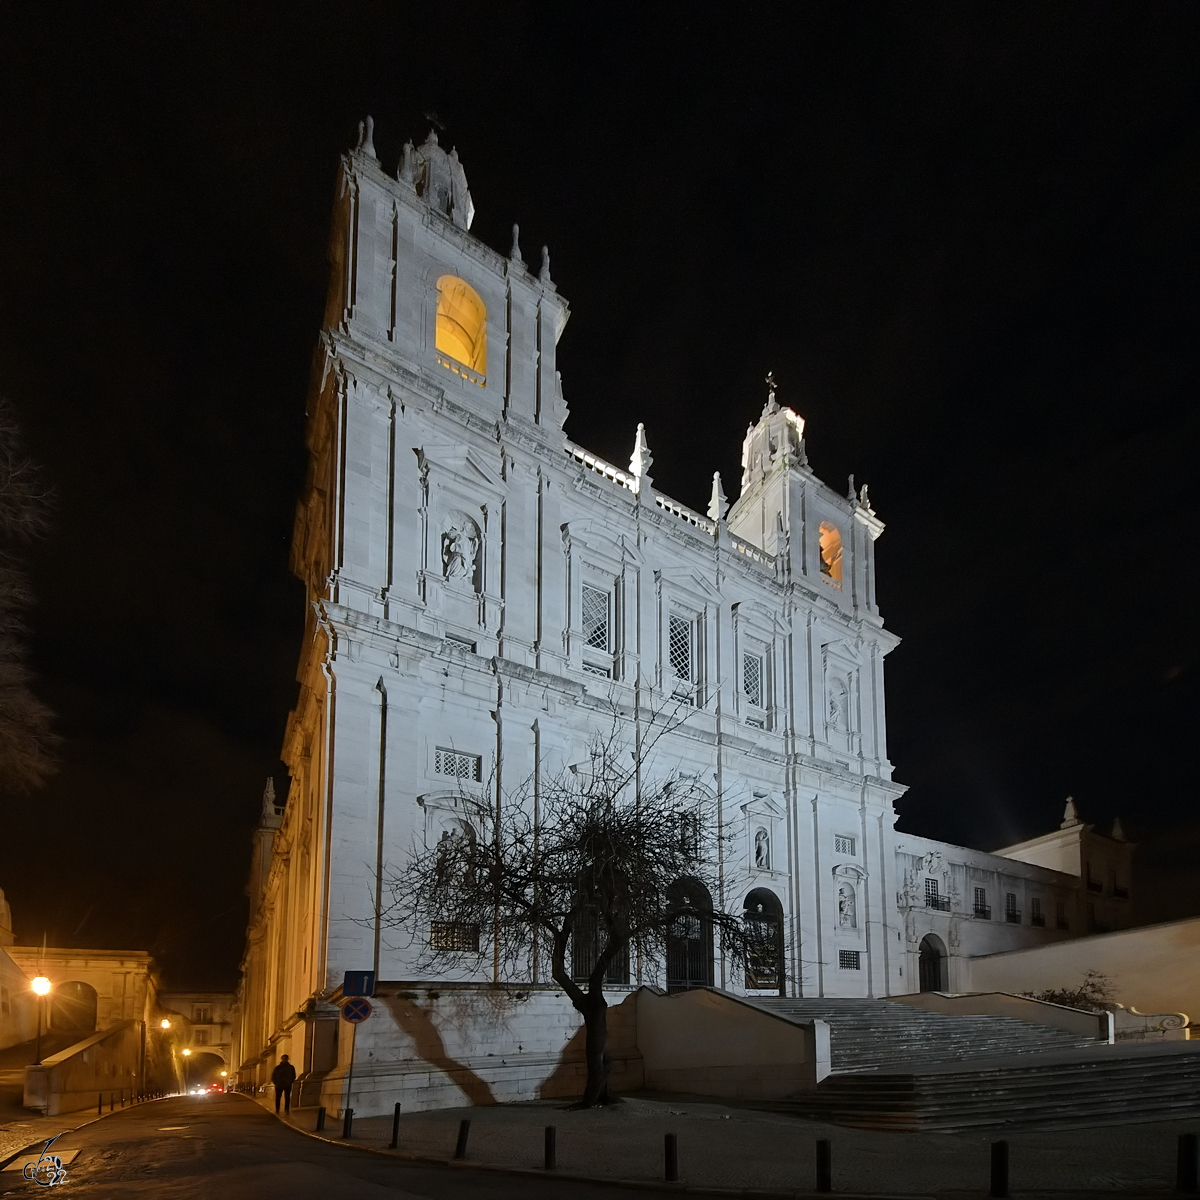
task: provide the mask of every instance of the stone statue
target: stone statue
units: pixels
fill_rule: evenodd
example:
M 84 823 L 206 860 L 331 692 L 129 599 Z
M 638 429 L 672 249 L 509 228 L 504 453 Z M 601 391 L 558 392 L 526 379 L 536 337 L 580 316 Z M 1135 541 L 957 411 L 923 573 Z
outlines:
M 844 928 L 856 928 L 856 899 L 854 889 L 851 884 L 843 882 L 839 885 L 838 894 L 838 905 L 839 925 Z
M 448 581 L 463 580 L 474 586 L 480 538 L 478 528 L 470 517 L 462 513 L 453 513 L 451 522 L 442 536 L 442 552 L 443 574 Z
M 756 869 L 766 870 L 770 869 L 770 841 L 768 832 L 761 828 L 755 832 L 754 849 L 755 865 Z

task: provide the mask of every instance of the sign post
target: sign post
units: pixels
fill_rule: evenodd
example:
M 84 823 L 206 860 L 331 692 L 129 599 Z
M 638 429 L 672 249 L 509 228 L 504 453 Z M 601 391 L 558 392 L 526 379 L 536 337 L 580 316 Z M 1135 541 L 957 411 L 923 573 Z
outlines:
M 357 1027 L 371 1016 L 373 1009 L 369 1000 L 361 996 L 355 996 L 346 1000 L 341 1007 L 341 1018 L 352 1025 L 352 1047 L 350 1064 L 347 1079 L 346 1098 L 343 1109 L 348 1111 L 352 1095 L 352 1082 L 355 1059 Z M 370 984 L 373 988 L 373 972 L 360 973 L 371 976 Z M 348 977 L 355 973 L 346 973 Z

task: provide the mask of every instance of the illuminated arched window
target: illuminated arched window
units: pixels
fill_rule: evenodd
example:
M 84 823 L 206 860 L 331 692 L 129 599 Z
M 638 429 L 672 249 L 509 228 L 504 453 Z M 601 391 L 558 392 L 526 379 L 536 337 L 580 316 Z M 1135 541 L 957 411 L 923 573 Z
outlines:
M 841 534 L 835 526 L 824 521 L 820 526 L 819 538 L 820 556 L 820 572 L 836 586 L 840 588 L 842 583 L 842 562 L 843 546 Z
M 438 352 L 481 377 L 486 376 L 487 341 L 486 336 L 486 307 L 477 293 L 463 279 L 450 275 L 440 277 L 436 285 L 438 290 L 435 343 Z

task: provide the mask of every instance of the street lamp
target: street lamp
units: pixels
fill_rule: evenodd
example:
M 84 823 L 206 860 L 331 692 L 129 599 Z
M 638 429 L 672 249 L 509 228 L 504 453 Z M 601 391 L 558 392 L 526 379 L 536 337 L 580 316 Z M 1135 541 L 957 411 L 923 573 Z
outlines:
M 171 1023 L 169 1019 L 163 1018 L 160 1022 L 160 1028 L 165 1031 L 171 1028 Z
M 222 1090 L 227 1092 L 227 1078 L 228 1072 L 224 1070 L 220 1071 L 220 1076 L 222 1080 Z
M 35 1055 L 35 1064 L 41 1064 L 41 1046 L 44 998 L 51 990 L 51 981 L 43 976 L 37 976 L 31 982 L 31 988 L 37 997 L 37 1033 Z
M 188 1069 L 189 1065 L 187 1061 L 191 1054 L 191 1049 L 184 1049 L 182 1053 L 185 1059 L 185 1095 L 190 1089 L 190 1073 Z

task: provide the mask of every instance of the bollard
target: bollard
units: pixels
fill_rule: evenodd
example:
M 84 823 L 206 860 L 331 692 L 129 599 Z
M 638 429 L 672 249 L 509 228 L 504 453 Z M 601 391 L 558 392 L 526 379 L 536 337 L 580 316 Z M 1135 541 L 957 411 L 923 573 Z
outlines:
M 665 1178 L 667 1182 L 677 1182 L 679 1177 L 678 1170 L 678 1158 L 677 1135 L 673 1133 L 667 1133 L 664 1138 Z
M 397 1149 L 398 1145 L 401 1109 L 401 1102 L 396 1102 L 394 1106 L 392 1129 L 392 1137 L 388 1149 Z
M 815 1188 L 817 1192 L 827 1193 L 832 1191 L 832 1175 L 831 1142 L 826 1139 L 818 1139 L 816 1143 L 816 1154 L 815 1163 L 816 1177 Z
M 315 1128 L 317 1132 L 323 1132 L 325 1127 L 326 1115 L 326 1107 L 319 1107 L 317 1111 Z
M 556 1126 L 546 1126 L 545 1131 L 544 1158 L 544 1166 L 546 1170 L 556 1170 Z
M 1007 1141 L 999 1141 L 991 1143 L 990 1179 L 989 1196 L 999 1198 L 1007 1197 L 1009 1184 L 1009 1147 Z
M 109 1109 L 110 1113 L 114 1111 L 115 1107 L 114 1094 L 110 1092 L 110 1102 Z
M 1200 1190 L 1200 1141 L 1196 1134 L 1181 1134 L 1178 1139 L 1177 1160 L 1177 1172 L 1176 1191 L 1183 1193 L 1195 1193 Z
M 103 1115 L 103 1097 L 101 1092 L 98 1096 L 98 1115 Z
M 460 1123 L 456 1146 L 453 1157 L 457 1160 L 461 1160 L 465 1158 L 470 1127 L 470 1120 L 461 1120 Z
M 350 1139 L 352 1135 L 352 1129 L 354 1112 L 353 1108 L 347 1108 L 344 1112 L 342 1139 Z

